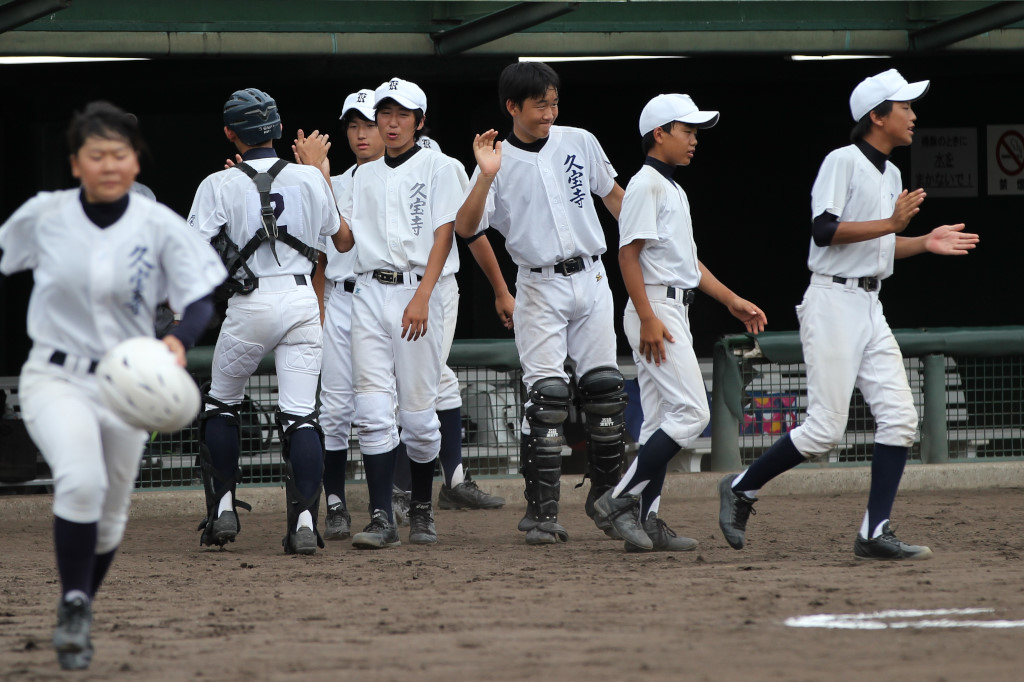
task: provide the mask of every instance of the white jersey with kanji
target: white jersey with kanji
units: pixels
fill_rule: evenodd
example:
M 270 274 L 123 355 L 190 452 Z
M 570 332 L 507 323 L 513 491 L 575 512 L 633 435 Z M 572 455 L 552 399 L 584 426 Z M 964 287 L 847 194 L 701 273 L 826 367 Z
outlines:
M 383 158 L 363 165 L 354 176 L 352 191 L 341 212 L 353 232 L 357 251 L 355 273 L 364 273 L 379 269 L 413 272 L 422 276 L 434 241 L 434 230 L 453 221 L 463 201 L 464 188 L 467 182 L 464 170 L 459 162 L 442 154 L 428 150 L 421 150 L 396 168 L 389 167 Z
M 348 280 L 354 280 L 355 276 L 354 270 L 356 255 L 355 247 L 344 253 L 338 252 L 330 239 L 321 239 L 318 248 L 326 254 L 328 261 L 324 276 L 329 280 L 338 283 Z M 341 174 L 331 177 L 332 191 L 338 206 L 344 206 L 350 199 L 349 195 L 352 188 L 354 175 L 359 165 L 353 165 Z
M 507 250 L 516 264 L 522 267 L 548 266 L 578 256 L 600 255 L 606 251 L 606 241 L 591 195 L 606 196 L 614 187 L 616 173 L 596 138 L 584 129 L 552 125 L 547 141 L 538 153 L 528 152 L 507 142 L 503 142 L 501 168 L 491 185 L 478 231 L 492 227 L 505 237 Z M 474 184 L 480 171 L 477 167 L 471 180 Z
M 304 244 L 315 247 L 322 237 L 329 237 L 338 231 L 340 223 L 334 197 L 321 172 L 312 166 L 288 164 L 273 181 L 270 196 L 279 231 L 286 231 Z M 198 188 L 187 222 L 209 241 L 226 225 L 228 236 L 240 249 L 263 227 L 260 196 L 253 181 L 240 170 L 232 168 L 209 175 Z M 279 241 L 276 245 L 279 266 L 269 246 L 261 246 L 247 262 L 255 277 L 282 275 L 309 275 L 312 265 L 305 256 Z M 268 171 L 278 158 L 258 158 L 246 162 L 258 172 Z M 244 279 L 244 272 L 240 270 L 234 277 Z
M 682 188 L 653 167 L 645 164 L 629 182 L 625 191 L 619 218 L 620 248 L 638 239 L 646 240 L 638 257 L 645 284 L 670 286 L 685 289 L 696 289 L 701 281 L 688 200 Z
M 167 207 L 137 194 L 130 194 L 127 210 L 119 220 L 102 230 L 89 220 L 82 206 L 79 188 L 54 192 L 41 192 L 22 206 L 0 228 L 0 247 L 3 251 L 0 272 L 8 274 L 23 270 L 34 270 L 34 286 L 28 309 L 27 331 L 34 344 L 51 347 L 79 357 L 97 359 L 122 340 L 137 336 L 152 336 L 156 305 L 166 299 L 177 312 L 209 294 L 227 275 L 215 251 L 184 226 L 184 221 Z
M 887 219 L 891 217 L 902 188 L 901 172 L 888 160 L 885 164 L 885 172 L 881 173 L 856 145 L 851 144 L 833 151 L 824 159 L 812 189 L 812 220 L 826 211 L 837 216 L 840 222 L 855 222 Z M 812 239 L 810 243 L 808 266 L 812 272 L 823 275 L 847 277 L 888 277 L 893 273 L 895 242 L 895 235 L 888 234 L 871 240 L 848 244 L 817 246 Z

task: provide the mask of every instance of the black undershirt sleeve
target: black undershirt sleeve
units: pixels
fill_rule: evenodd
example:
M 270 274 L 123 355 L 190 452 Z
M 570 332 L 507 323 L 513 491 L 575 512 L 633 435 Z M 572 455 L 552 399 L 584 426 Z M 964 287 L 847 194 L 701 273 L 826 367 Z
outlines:
M 825 247 L 830 245 L 839 225 L 839 221 L 837 217 L 826 211 L 814 219 L 812 223 L 812 236 L 815 244 L 820 247 Z

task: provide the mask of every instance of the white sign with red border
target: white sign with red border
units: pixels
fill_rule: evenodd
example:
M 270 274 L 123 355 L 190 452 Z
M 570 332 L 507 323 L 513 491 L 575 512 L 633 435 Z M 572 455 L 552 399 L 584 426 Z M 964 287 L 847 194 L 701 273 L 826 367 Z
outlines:
M 988 195 L 1024 195 L 1024 125 L 991 125 L 987 127 L 988 183 Z

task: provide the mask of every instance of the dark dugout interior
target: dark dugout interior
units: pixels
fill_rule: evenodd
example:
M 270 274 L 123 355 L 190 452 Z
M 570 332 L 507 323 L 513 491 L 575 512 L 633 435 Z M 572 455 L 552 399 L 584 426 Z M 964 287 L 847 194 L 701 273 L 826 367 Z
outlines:
M 985 125 L 1019 123 L 1022 116 L 1018 89 L 1024 67 L 1015 53 L 946 54 L 888 59 L 795 62 L 780 56 L 713 56 L 682 59 L 553 62 L 562 79 L 559 124 L 587 128 L 599 138 L 624 187 L 642 163 L 636 119 L 648 98 L 663 92 L 688 92 L 701 108 L 721 110 L 721 123 L 701 133 L 694 162 L 675 176 L 690 198 L 699 257 L 727 286 L 765 309 L 771 330 L 796 330 L 795 308 L 807 283 L 806 259 L 810 225 L 809 192 L 820 162 L 830 150 L 849 143 L 849 92 L 862 78 L 895 66 L 909 80 L 932 79 L 931 91 L 916 107 L 919 127 L 972 127 L 978 130 L 979 197 L 927 199 L 905 234 L 919 236 L 938 224 L 964 222 L 983 239 L 974 254 L 956 259 L 925 255 L 897 263 L 895 275 L 884 283 L 881 296 L 893 328 L 1021 324 L 1024 307 L 1015 299 L 1020 287 L 1019 263 L 1024 244 L 1021 197 L 986 196 Z M 286 131 L 277 152 L 285 157 L 296 128 L 319 129 L 332 135 L 331 165 L 337 173 L 354 162 L 337 119 L 345 94 L 397 75 L 419 82 L 428 95 L 427 128 L 445 153 L 460 160 L 472 174 L 472 136 L 493 127 L 505 134 L 512 126 L 497 102 L 496 79 L 507 60 L 467 57 L 455 59 L 181 59 L 41 65 L 0 65 L 5 102 L 0 117 L 0 221 L 38 191 L 72 187 L 63 132 L 73 110 L 96 98 L 111 101 L 138 115 L 148 147 L 139 180 L 153 188 L 159 200 L 185 216 L 199 182 L 235 152 L 222 134 L 221 106 L 232 90 L 248 86 L 264 89 L 277 99 Z M 31 276 L 22 274 L 9 279 L 0 293 L 0 375 L 17 375 L 29 348 L 24 321 Z M 511 337 L 497 322 L 489 284 L 461 246 L 463 267 L 458 277 L 462 294 L 457 338 Z M 718 336 L 743 331 L 739 323 L 707 296 L 698 296 L 690 315 L 697 355 L 707 357 Z M 629 353 L 620 325 L 626 294 L 617 270 L 617 224 L 600 206 L 608 247 L 604 260 L 616 299 L 620 355 Z M 516 273 L 495 232 L 488 232 L 511 288 Z M 910 186 L 910 151 L 902 148 L 892 157 Z

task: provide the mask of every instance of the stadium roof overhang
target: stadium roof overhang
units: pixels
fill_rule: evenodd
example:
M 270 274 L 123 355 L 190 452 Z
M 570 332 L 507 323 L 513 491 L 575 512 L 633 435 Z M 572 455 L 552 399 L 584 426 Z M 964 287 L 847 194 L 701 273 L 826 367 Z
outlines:
M 569 56 L 742 54 L 897 55 L 938 50 L 1003 51 L 1024 49 L 1024 2 L 897 1 L 655 0 L 552 2 L 372 0 L 186 0 L 164 1 L 113 0 L 10 0 L 0 3 L 0 56 L 42 55 L 168 58 L 206 56 L 246 56 L 347 57 L 361 55 Z

